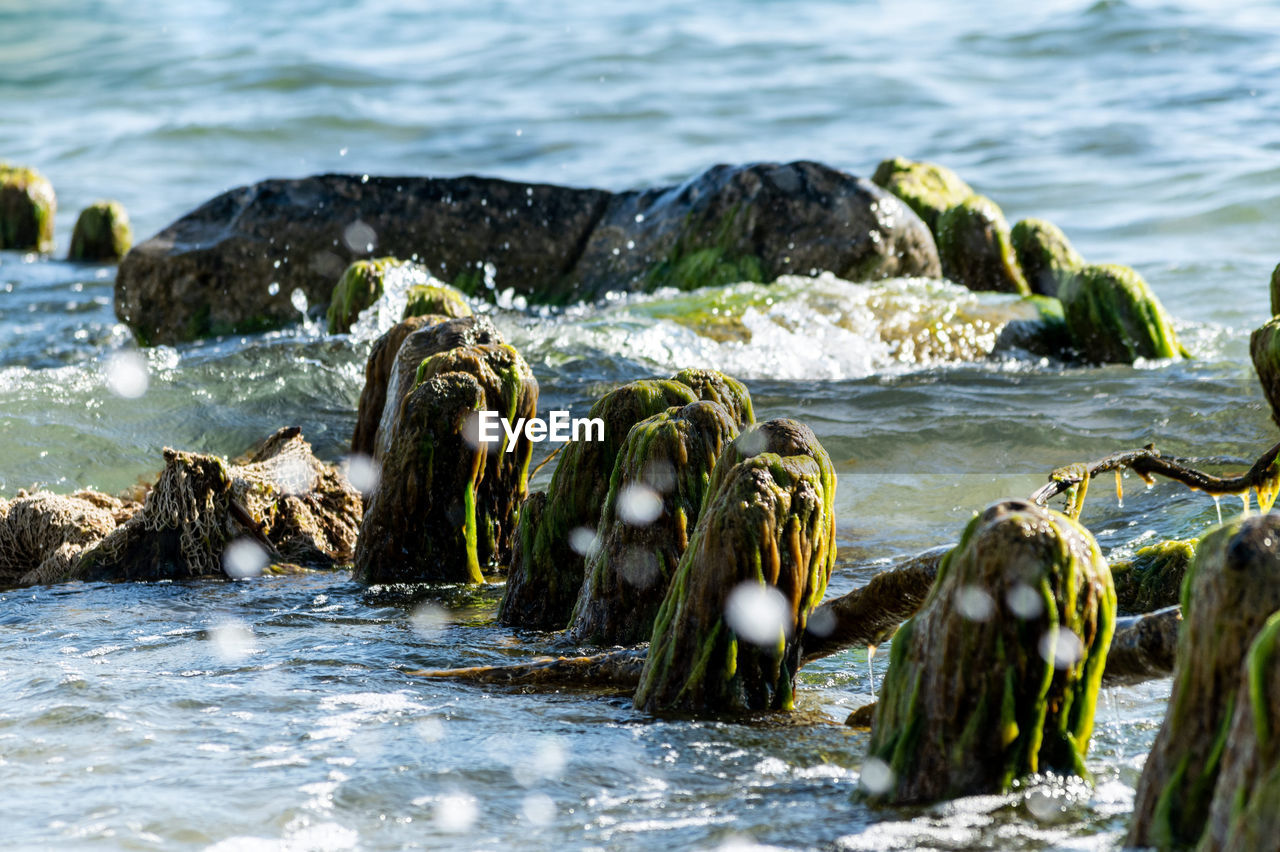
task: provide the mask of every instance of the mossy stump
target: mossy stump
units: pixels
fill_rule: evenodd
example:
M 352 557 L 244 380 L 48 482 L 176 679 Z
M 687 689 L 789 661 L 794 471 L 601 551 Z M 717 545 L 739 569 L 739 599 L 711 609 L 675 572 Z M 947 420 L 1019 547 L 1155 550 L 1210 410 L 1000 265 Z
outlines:
M 1174 681 L 1164 719 L 1137 786 L 1133 820 L 1127 840 L 1128 845 L 1166 850 L 1192 847 L 1198 842 L 1206 824 L 1238 695 L 1246 652 L 1268 618 L 1280 607 L 1280 515 L 1267 514 L 1224 524 L 1203 537 L 1182 586 L 1183 625 L 1179 635 Z
M 740 429 L 755 422 L 753 406 L 749 390 L 740 382 L 716 370 L 693 368 L 687 368 L 673 375 L 670 379 L 690 387 L 698 399 L 717 403 L 723 406 Z
M 1053 297 L 1057 297 L 1062 286 L 1085 265 L 1084 259 L 1074 248 L 1064 233 L 1053 223 L 1038 219 L 1024 219 L 1014 225 L 1010 234 L 1010 239 L 1018 264 L 1029 287 L 1034 294 Z
M 620 449 L 633 425 L 672 406 L 684 406 L 697 400 L 691 388 L 676 381 L 644 380 L 626 384 L 606 394 L 592 406 L 587 416 L 604 420 L 604 440 L 572 442 L 564 446 L 545 497 L 527 501 L 518 523 L 506 591 L 497 616 L 501 624 L 554 631 L 567 626 L 584 579 L 585 559 L 572 542 L 594 537 Z
M 131 247 L 133 238 L 131 225 L 123 205 L 114 201 L 98 201 L 83 210 L 76 221 L 68 255 L 68 260 L 90 262 L 119 262 Z
M 1128 613 L 1144 613 L 1179 604 L 1184 575 L 1194 556 L 1198 539 L 1166 541 L 1140 548 L 1131 559 L 1112 563 L 1111 569 L 1116 589 L 1119 610 Z
M 425 284 L 416 284 L 409 287 L 406 293 L 406 302 L 402 318 L 407 319 L 411 317 L 430 315 L 438 315 L 453 318 L 473 316 L 473 311 L 461 292 L 447 285 Z
M 528 493 L 528 468 L 532 453 L 532 443 L 522 431 L 511 446 L 504 430 L 500 429 L 500 443 L 489 445 L 483 475 L 479 483 L 475 511 L 477 530 L 477 558 L 483 567 L 505 565 L 510 557 L 518 512 Z M 496 412 L 511 424 L 536 416 L 539 388 L 530 368 L 514 347 L 506 344 L 483 344 L 459 347 L 430 356 L 419 365 L 415 381 L 420 384 L 433 376 L 462 371 L 475 377 L 485 390 L 485 409 Z M 468 424 L 469 438 L 479 441 L 479 422 Z
M 1280 315 L 1276 315 L 1252 333 L 1250 341 L 1250 354 L 1265 397 L 1271 407 L 1273 420 L 1280 426 Z
M 365 512 L 356 548 L 352 579 L 367 584 L 438 582 L 483 583 L 477 544 L 478 493 L 490 448 L 467 434 L 469 423 L 486 405 L 485 389 L 475 375 L 451 371 L 425 380 L 405 398 L 383 462 L 381 480 Z
M 1066 516 L 1019 500 L 994 504 L 969 523 L 959 544 L 943 561 L 936 581 L 919 613 L 897 630 L 875 715 L 868 755 L 884 762 L 892 773 L 888 788 L 869 791 L 887 803 L 925 803 L 967 795 L 1002 793 L 1019 777 L 1048 770 L 1089 777 L 1083 762 L 1092 729 L 1097 694 L 1114 628 L 1115 596 L 1107 566 L 1091 534 Z
M 702 716 L 793 709 L 795 675 L 800 665 L 800 642 L 810 614 L 822 599 L 835 560 L 834 474 L 827 454 L 807 427 L 792 421 L 772 421 L 744 431 L 719 458 L 701 515 L 656 617 L 648 653 L 634 701 L 636 707 L 651 713 Z M 806 439 L 801 453 L 782 455 L 772 451 L 768 436 Z
M 1218 780 L 1210 807 L 1208 824 L 1197 848 L 1200 852 L 1247 852 L 1274 847 L 1280 837 L 1280 652 L 1280 615 L 1280 611 L 1268 618 L 1247 652 Z
M 43 175 L 33 169 L 0 163 L 0 250 L 34 251 L 44 253 L 52 251 L 56 210 L 56 197 L 51 184 Z
M 387 276 L 396 270 L 419 268 L 415 264 L 392 257 L 385 257 L 376 259 L 356 260 L 348 266 L 332 291 L 326 316 L 329 334 L 346 334 L 356 322 L 361 312 L 375 303 L 384 294 Z
M 959 204 L 974 194 L 973 189 L 954 172 L 948 168 L 934 163 L 915 161 L 895 156 L 882 161 L 877 167 L 872 177 L 873 182 L 905 202 L 925 223 L 936 238 L 939 217 L 947 210 Z
M 971 290 L 1004 292 L 1030 295 L 1031 291 L 1018 264 L 1010 239 L 1010 229 L 999 207 L 985 196 L 973 195 L 943 212 L 938 219 L 936 238 L 943 275 Z
M 364 385 L 359 399 L 356 423 L 351 443 L 351 453 L 372 457 L 374 453 L 375 438 L 386 400 L 388 384 L 396 356 L 405 339 L 413 332 L 425 326 L 444 321 L 445 317 L 433 315 L 421 315 L 404 319 L 375 340 L 366 362 Z
M 1108 265 L 1086 265 L 1062 287 L 1059 293 L 1073 345 L 1084 359 L 1097 363 L 1131 363 L 1140 358 L 1172 358 L 1187 354 L 1178 341 L 1170 320 L 1163 307 L 1142 277 L 1128 266 Z
M 723 448 L 738 435 L 738 423 L 720 403 L 701 401 L 670 409 L 634 424 L 621 448 L 613 470 L 598 529 L 598 542 L 586 559 L 585 577 L 571 620 L 569 635 L 573 641 L 605 646 L 637 644 L 648 639 L 667 588 L 697 522 L 710 476 Z

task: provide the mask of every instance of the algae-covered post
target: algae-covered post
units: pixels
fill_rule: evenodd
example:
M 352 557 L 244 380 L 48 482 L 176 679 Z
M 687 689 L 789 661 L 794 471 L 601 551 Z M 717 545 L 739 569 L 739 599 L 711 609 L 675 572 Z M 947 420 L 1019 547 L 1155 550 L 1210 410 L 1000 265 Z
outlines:
M 1178 340 L 1167 313 L 1141 276 L 1129 267 L 1108 264 L 1086 266 L 1061 287 L 1059 294 L 1073 343 L 1086 360 L 1103 363 L 1131 363 L 1139 358 L 1174 358 L 1187 353 Z
M 1022 501 L 1009 501 L 992 505 L 969 524 L 958 546 L 946 557 L 920 612 L 898 630 L 875 713 L 869 755 L 888 766 L 888 783 L 867 788 L 876 796 L 892 803 L 927 802 L 967 795 L 1004 792 L 1017 778 L 1046 769 L 1089 777 L 1083 761 L 1091 735 L 1096 699 L 1114 627 L 1115 597 L 1107 567 L 1091 534 L 1066 516 Z
M 1039 219 L 1024 219 L 1014 225 L 1010 234 L 1010 241 L 1024 276 L 1033 293 L 1051 297 L 1058 297 L 1061 289 L 1086 263 L 1063 233 L 1054 223 Z
M 971 290 L 1005 292 L 1029 295 L 1031 291 L 1018 264 L 1010 239 L 1010 230 L 1001 210 L 994 202 L 983 196 L 973 195 L 948 209 L 939 216 L 936 233 L 937 244 L 943 274 Z
M 14 166 L 0 162 L 0 250 L 48 252 L 53 248 L 56 197 L 52 186 L 45 177 L 33 169 Z
M 1222 762 L 1222 754 L 1237 701 L 1242 669 L 1248 647 L 1271 614 L 1280 608 L 1280 516 L 1269 514 L 1231 522 L 1214 530 L 1202 539 L 1183 586 L 1182 604 L 1184 623 L 1179 639 L 1174 681 L 1164 720 L 1137 786 L 1133 821 L 1128 837 L 1128 844 L 1165 850 L 1193 847 L 1202 836 Z
M 800 642 L 810 613 L 822 599 L 835 558 L 834 475 L 828 456 L 808 427 L 790 420 L 776 420 L 745 429 L 721 455 L 714 471 L 703 511 L 657 615 L 643 672 L 633 703 L 647 712 L 701 715 L 787 709 L 793 707 L 794 679 L 800 663 Z
M 133 237 L 131 225 L 123 205 L 114 201 L 98 201 L 83 210 L 76 222 L 67 258 L 74 261 L 119 261 L 131 249 Z

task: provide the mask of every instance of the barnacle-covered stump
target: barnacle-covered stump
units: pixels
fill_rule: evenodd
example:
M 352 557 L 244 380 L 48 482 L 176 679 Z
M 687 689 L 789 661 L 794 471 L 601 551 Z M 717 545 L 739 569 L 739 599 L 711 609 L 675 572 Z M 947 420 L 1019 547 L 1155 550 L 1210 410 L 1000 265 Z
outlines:
M 74 261 L 119 261 L 128 251 L 132 245 L 132 228 L 124 207 L 118 201 L 98 201 L 83 210 L 76 221 L 67 258 Z
M 1280 613 L 1275 613 L 1266 622 L 1247 652 L 1217 784 L 1210 807 L 1208 824 L 1197 848 L 1200 852 L 1247 852 L 1274 847 L 1280 837 Z
M 724 446 L 738 435 L 738 425 L 725 407 L 716 402 L 698 401 L 679 408 L 672 408 L 637 423 L 630 430 L 615 464 L 599 525 L 598 544 L 587 557 L 584 580 L 572 617 L 569 635 L 574 641 L 599 645 L 626 645 L 647 641 L 670 580 L 696 526 L 711 472 Z M 633 502 L 660 499 L 661 507 L 655 518 L 637 517 Z
M 672 406 L 682 406 L 697 400 L 690 387 L 675 381 L 643 380 L 626 384 L 606 394 L 592 406 L 587 417 L 604 420 L 603 440 L 570 442 L 562 451 L 545 496 L 533 495 L 525 503 L 518 523 L 506 589 L 498 617 L 502 624 L 539 629 L 561 629 L 567 626 L 584 579 L 584 553 L 574 549 L 574 540 L 594 538 L 620 449 L 633 425 Z
M 1227 523 L 1202 538 L 1184 584 L 1182 606 L 1184 624 L 1179 637 L 1174 683 L 1163 721 L 1137 787 L 1133 821 L 1128 838 L 1128 845 L 1164 849 L 1189 848 L 1198 842 L 1206 822 L 1239 689 L 1242 666 L 1248 648 L 1270 615 L 1280 608 L 1280 516 L 1269 514 Z
M 954 172 L 946 167 L 931 163 L 914 161 L 899 157 L 882 160 L 873 174 L 872 181 L 905 202 L 925 223 L 936 236 L 939 216 L 947 210 L 974 194 L 973 189 Z
M 0 498 L 0 588 L 44 582 L 40 578 L 65 576 L 83 551 L 95 545 L 114 530 L 125 507 L 121 500 L 89 491 L 66 496 L 41 491 L 30 495 L 22 493 L 11 502 Z
M 264 564 L 290 564 L 327 568 L 350 561 L 361 511 L 360 496 L 337 470 L 316 460 L 297 427 L 287 427 L 272 435 L 243 465 L 230 465 L 216 456 L 164 449 L 165 468 L 139 510 L 96 546 L 85 551 L 67 574 L 43 576 L 37 582 L 56 582 L 66 580 L 148 580 L 235 576 L 224 565 L 225 550 L 233 541 L 245 537 L 262 548 Z
M 381 480 L 369 504 L 360 528 L 352 579 L 368 584 L 411 582 L 482 582 L 477 542 L 478 493 L 490 446 L 476 441 L 467 432 L 470 422 L 486 405 L 485 388 L 471 373 L 449 372 L 426 379 L 407 396 L 383 462 Z
M 527 495 L 528 467 L 532 452 L 532 443 L 522 430 L 513 443 L 499 425 L 500 442 L 489 445 L 484 470 L 478 485 L 475 519 L 477 527 L 476 553 L 481 566 L 506 564 L 510 557 L 518 510 Z M 484 408 L 496 412 L 512 424 L 536 416 L 539 386 L 530 368 L 514 347 L 506 344 L 483 344 L 456 348 L 433 355 L 420 364 L 416 375 L 418 384 L 436 375 L 452 372 L 466 372 L 478 380 L 485 392 Z M 479 423 L 467 424 L 469 440 L 479 441 Z M 412 515 L 412 505 L 401 508 Z
M 1131 559 L 1111 563 L 1111 569 L 1116 589 L 1118 610 L 1129 613 L 1144 613 L 1179 604 L 1182 584 L 1186 570 L 1194 557 L 1198 539 L 1164 541 L 1140 548 Z
M 1092 729 L 1096 698 L 1114 626 L 1115 597 L 1108 569 L 1091 534 L 1065 515 L 1021 501 L 996 503 L 970 522 L 959 544 L 943 561 L 936 581 L 920 612 L 897 631 L 875 716 L 868 754 L 887 763 L 893 780 L 881 798 L 893 803 L 929 802 L 966 795 L 1003 792 L 1019 777 L 1047 769 L 1087 777 L 1084 760 Z
M 1026 280 L 1033 293 L 1056 298 L 1061 288 L 1085 265 L 1084 260 L 1074 248 L 1063 232 L 1053 223 L 1038 219 L 1025 219 L 1016 223 L 1011 230 L 1010 239 L 1016 258 Z
M 1086 266 L 1064 283 L 1059 292 L 1073 344 L 1086 360 L 1101 363 L 1131 363 L 1139 358 L 1172 358 L 1186 354 L 1162 305 L 1141 276 L 1129 267 L 1107 264 Z
M 795 678 L 800 662 L 800 642 L 810 613 L 822 599 L 835 557 L 834 476 L 829 457 L 808 428 L 793 421 L 771 421 L 744 431 L 720 457 L 701 516 L 656 617 L 649 650 L 634 701 L 636 707 L 651 713 L 706 715 L 792 709 Z M 739 636 L 743 625 L 733 626 L 726 610 L 731 598 L 755 588 L 784 602 L 778 614 L 765 607 L 750 639 Z M 767 437 L 778 436 L 788 445 L 801 437 L 808 439 L 800 452 L 784 455 L 774 452 Z
M 1031 291 L 1020 269 L 1010 238 L 1010 230 L 1001 210 L 994 202 L 983 196 L 973 195 L 941 214 L 938 219 L 936 239 L 943 275 L 973 291 L 996 291 L 1029 295 Z

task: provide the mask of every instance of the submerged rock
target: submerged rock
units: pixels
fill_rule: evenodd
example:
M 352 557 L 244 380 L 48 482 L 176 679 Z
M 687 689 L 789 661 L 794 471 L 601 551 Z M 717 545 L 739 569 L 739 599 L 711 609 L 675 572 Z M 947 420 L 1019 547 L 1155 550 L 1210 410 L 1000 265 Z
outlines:
M 1280 315 L 1276 315 L 1252 333 L 1250 341 L 1250 355 L 1265 396 L 1271 407 L 1273 420 L 1280 425 Z
M 74 229 L 68 256 L 68 260 L 93 262 L 118 261 L 131 249 L 133 237 L 131 225 L 123 205 L 114 201 L 98 201 L 83 210 L 78 218 Z
M 56 197 L 53 188 L 45 177 L 33 169 L 13 166 L 0 162 L 0 250 L 49 252 L 53 249 Z
M 606 394 L 591 407 L 587 416 L 604 420 L 603 440 L 570 442 L 562 450 L 545 497 L 531 496 L 520 514 L 505 594 L 497 616 L 501 624 L 551 630 L 566 628 L 584 579 L 585 555 L 595 536 L 617 457 L 633 425 L 670 407 L 686 405 L 697 400 L 690 387 L 675 381 L 643 380 L 626 384 Z
M 968 795 L 1006 792 L 1015 779 L 1037 772 L 1052 771 L 1089 777 L 1083 761 L 1092 729 L 1096 699 L 1114 627 L 1115 596 L 1107 566 L 1089 532 L 1060 513 L 1018 500 L 995 504 L 970 522 L 958 546 L 945 558 L 922 609 L 897 631 L 875 714 L 868 754 L 888 766 L 888 783 L 867 790 L 890 803 L 922 803 Z
M 82 493 L 66 496 L 41 491 L 31 495 L 21 494 L 11 502 L 0 499 L 0 588 L 43 582 L 40 578 L 66 575 L 83 551 L 95 545 L 112 532 L 118 524 L 116 512 L 123 509 L 123 503 L 106 495 Z
M 1236 521 L 1216 528 L 1202 539 L 1183 586 L 1182 607 L 1184 621 L 1179 637 L 1174 682 L 1162 725 L 1139 780 L 1127 845 L 1165 850 L 1195 847 L 1207 821 L 1238 694 L 1246 652 L 1268 618 L 1280 607 L 1280 516 L 1269 514 Z
M 985 196 L 972 195 L 942 213 L 938 219 L 936 238 L 943 275 L 971 290 L 1005 292 L 1029 295 L 1031 291 L 1019 267 L 1010 239 L 1010 230 L 999 207 Z
M 442 285 L 418 284 L 410 287 L 406 294 L 406 304 L 403 314 L 403 318 L 427 315 L 436 315 L 454 318 L 472 316 L 473 312 L 463 295 L 454 288 Z
M 488 445 L 471 439 L 467 432 L 468 422 L 486 407 L 486 392 L 480 381 L 470 373 L 450 372 L 424 380 L 406 397 L 385 455 L 379 486 L 371 498 L 360 529 L 352 578 L 366 584 L 412 582 L 483 582 L 477 547 L 477 495 L 487 460 Z
M 647 640 L 669 583 L 699 517 L 710 475 L 724 446 L 738 435 L 739 425 L 719 402 L 698 401 L 679 408 L 674 407 L 632 425 L 616 460 L 600 518 L 596 542 L 587 555 L 584 580 L 572 617 L 568 636 L 575 642 L 603 645 L 631 645 Z M 745 396 L 746 408 L 750 413 L 750 398 Z
M 1143 613 L 1179 604 L 1182 582 L 1186 571 L 1194 557 L 1198 539 L 1164 541 L 1140 548 L 1131 559 L 1113 563 L 1111 569 L 1116 589 L 1118 606 L 1122 612 Z
M 925 223 L 933 233 L 937 234 L 939 217 L 947 210 L 959 204 L 974 194 L 974 190 L 954 172 L 948 168 L 933 163 L 912 161 L 902 157 L 893 157 L 881 162 L 873 174 L 872 181 L 905 202 Z
M 1032 292 L 1039 295 L 1057 297 L 1061 288 L 1085 265 L 1085 261 L 1074 248 L 1063 232 L 1053 223 L 1038 219 L 1024 219 L 1015 224 L 1010 234 L 1010 239 L 1017 261 Z
M 1073 343 L 1085 359 L 1099 363 L 1131 363 L 1139 358 L 1172 358 L 1187 354 L 1177 339 L 1168 315 L 1145 281 L 1130 267 L 1109 265 L 1087 265 L 1060 289 L 1059 297 L 1064 307 L 1068 327 Z
M 646 712 L 703 715 L 793 709 L 794 678 L 800 664 L 800 642 L 810 613 L 822 599 L 835 558 L 834 476 L 828 456 L 808 428 L 794 421 L 778 420 L 745 429 L 717 461 L 702 512 L 656 617 L 648 652 L 634 704 Z M 783 456 L 777 448 L 800 450 Z
M 223 333 L 273 327 L 296 321 L 295 289 L 313 306 L 328 303 L 334 281 L 352 261 L 370 252 L 431 258 L 431 272 L 467 294 L 509 288 L 532 302 L 560 304 L 598 298 L 607 292 L 648 290 L 661 286 L 695 287 L 741 278 L 771 281 L 781 275 L 826 270 L 851 280 L 939 274 L 937 255 L 928 229 L 906 206 L 871 183 L 813 162 L 715 167 L 676 187 L 618 193 L 475 178 L 387 178 L 335 175 L 268 181 L 231 191 L 204 204 L 130 252 L 116 279 L 116 313 L 145 344 L 173 343 Z

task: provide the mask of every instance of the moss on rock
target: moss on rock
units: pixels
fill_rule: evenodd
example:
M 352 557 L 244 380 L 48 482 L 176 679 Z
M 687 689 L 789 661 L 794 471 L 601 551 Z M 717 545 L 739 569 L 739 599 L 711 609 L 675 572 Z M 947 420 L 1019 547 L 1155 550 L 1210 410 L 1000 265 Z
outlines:
M 411 317 L 429 315 L 438 315 L 453 318 L 473 316 L 473 312 L 462 293 L 448 285 L 416 284 L 409 287 L 406 293 L 406 304 L 401 318 L 406 319 Z
M 800 663 L 800 643 L 810 613 L 822 599 L 835 560 L 834 477 L 829 458 L 809 429 L 793 421 L 772 421 L 744 431 L 719 458 L 701 515 L 656 617 L 649 650 L 634 701 L 636 707 L 651 713 L 709 715 L 793 709 L 795 675 Z M 807 437 L 804 452 L 788 456 L 771 451 L 763 439 L 770 436 Z
M 33 169 L 0 163 L 0 250 L 36 251 L 44 254 L 53 250 L 56 197 L 51 184 L 43 175 Z
M 934 163 L 915 161 L 895 156 L 882 161 L 877 167 L 872 177 L 873 182 L 905 202 L 925 223 L 933 234 L 937 235 L 939 217 L 947 210 L 975 194 L 973 189 L 954 172 L 948 168 Z
M 1199 840 L 1206 824 L 1238 698 L 1243 662 L 1249 647 L 1269 617 L 1280 608 L 1280 515 L 1266 514 L 1221 525 L 1202 538 L 1182 586 L 1183 625 L 1179 635 L 1173 687 L 1161 727 L 1137 785 L 1133 819 L 1126 845 L 1167 850 L 1193 847 Z
M 1111 569 L 1116 589 L 1118 606 L 1121 611 L 1131 613 L 1143 613 L 1178 604 L 1185 572 L 1194 557 L 1198 539 L 1164 541 L 1141 548 L 1135 553 L 1132 559 L 1113 563 Z
M 755 422 L 753 406 L 749 390 L 740 382 L 716 370 L 693 368 L 687 368 L 675 374 L 671 379 L 691 388 L 698 399 L 718 403 L 725 408 L 740 429 Z
M 1250 355 L 1265 397 L 1271 407 L 1273 420 L 1280 426 L 1280 314 L 1273 317 L 1252 333 L 1250 341 Z
M 1018 500 L 995 504 L 971 521 L 955 549 L 945 558 L 922 609 L 897 631 L 875 714 L 868 755 L 886 763 L 892 775 L 889 785 L 869 792 L 891 803 L 928 802 L 967 795 L 1005 792 L 1021 776 L 1048 770 L 1089 777 L 1084 766 L 1104 664 L 1114 629 L 1115 595 L 1107 566 L 1089 532 L 1061 513 Z
M 387 274 L 398 269 L 416 265 L 393 257 L 385 257 L 380 259 L 358 260 L 348 266 L 332 291 L 326 316 L 329 334 L 343 334 L 349 332 L 363 310 L 373 305 L 384 293 Z
M 1024 219 L 1014 225 L 1010 234 L 1010 239 L 1017 261 L 1032 292 L 1039 295 L 1057 297 L 1062 286 L 1085 265 L 1085 261 L 1074 248 L 1063 232 L 1053 223 L 1038 219 Z
M 1010 230 L 999 207 L 985 196 L 972 195 L 939 215 L 936 233 L 937 246 L 944 276 L 974 291 L 995 291 L 1030 295 L 1031 291 L 1019 267 L 1010 239 Z
M 436 324 L 445 320 L 443 316 L 423 315 L 405 318 L 376 339 L 366 362 L 365 381 L 358 404 L 356 423 L 351 444 L 351 451 L 371 458 L 375 451 L 375 438 L 385 404 L 389 380 L 399 349 L 408 336 L 422 327 Z
M 1131 363 L 1139 358 L 1172 358 L 1188 354 L 1178 341 L 1170 320 L 1163 307 L 1142 277 L 1128 266 L 1108 265 L 1086 265 L 1061 288 L 1058 298 L 1062 301 L 1073 345 L 1086 360 L 1098 363 Z
M 619 452 L 601 514 L 597 545 L 586 557 L 585 577 L 572 617 L 569 635 L 574 641 L 602 645 L 636 644 L 648 639 L 668 585 L 697 522 L 712 470 L 724 446 L 738 435 L 738 424 L 721 403 L 700 400 L 678 409 L 674 407 L 634 424 Z M 660 509 L 653 518 L 637 511 L 637 504 L 646 501 L 660 502 Z
M 115 201 L 98 201 L 83 210 L 78 218 L 74 229 L 68 256 L 69 260 L 93 262 L 108 261 L 120 261 L 132 246 L 133 235 L 129 219 L 123 205 Z

